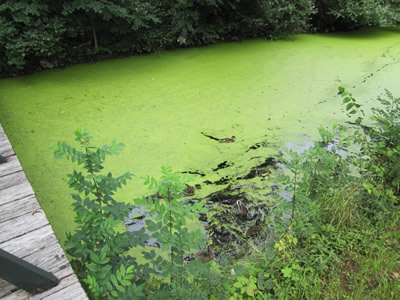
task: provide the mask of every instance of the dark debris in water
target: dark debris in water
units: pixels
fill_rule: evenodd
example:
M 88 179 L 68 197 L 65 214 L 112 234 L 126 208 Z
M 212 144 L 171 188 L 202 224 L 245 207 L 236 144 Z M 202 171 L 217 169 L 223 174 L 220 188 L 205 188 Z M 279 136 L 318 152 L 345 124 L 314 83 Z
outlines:
M 208 209 L 208 213 L 200 213 L 200 221 L 204 224 L 207 234 L 213 245 L 218 246 L 214 251 L 216 256 L 234 257 L 238 258 L 246 254 L 249 250 L 249 244 L 248 240 L 251 239 L 251 244 L 267 243 L 272 231 L 265 223 L 269 214 L 271 213 L 273 203 L 269 202 L 270 193 L 280 188 L 276 185 L 272 186 L 268 185 L 267 180 L 263 183 L 246 182 L 246 180 L 252 179 L 258 177 L 263 181 L 273 170 L 278 168 L 278 160 L 273 157 L 269 157 L 256 166 L 252 167 L 247 174 L 239 177 L 235 174 L 226 175 L 213 182 L 207 179 L 202 183 L 208 185 L 213 185 L 220 188 L 220 189 L 202 198 L 195 196 L 195 193 L 187 192 L 182 194 L 185 198 L 183 203 L 196 203 L 203 200 Z M 153 218 L 156 216 L 149 216 L 147 211 L 143 211 L 138 208 L 138 211 L 132 211 L 128 220 L 126 220 L 125 224 L 129 231 L 143 230 L 146 218 Z M 225 160 L 217 165 L 212 171 L 217 173 L 221 170 L 228 168 L 234 165 L 232 161 Z M 150 238 L 151 232 L 144 232 L 149 235 L 149 240 L 146 241 L 146 245 L 154 247 L 161 246 L 157 240 Z M 267 146 L 267 142 L 260 142 L 251 146 L 246 152 Z M 248 230 L 260 223 L 262 227 L 256 234 L 252 235 L 247 234 Z M 185 171 L 180 173 L 199 175 L 204 178 L 206 174 L 198 170 Z M 238 208 L 238 203 L 243 204 L 246 208 L 246 214 L 241 214 Z M 198 184 L 190 189 L 200 189 L 202 185 Z M 260 160 L 263 157 L 255 156 L 249 159 L 256 159 Z M 149 199 L 154 201 L 157 195 L 152 195 Z M 221 189 L 221 185 L 226 186 Z M 187 258 L 189 261 L 192 257 Z
M 204 181 L 203 183 L 209 185 L 223 185 L 228 184 L 231 180 L 232 179 L 228 176 L 226 176 L 216 181 L 212 182 L 209 180 Z
M 261 147 L 266 147 L 270 144 L 265 141 L 262 142 L 259 142 L 249 147 L 246 151 L 247 152 L 249 152 L 251 150 L 255 150 Z
M 215 168 L 212 170 L 215 172 L 219 170 L 227 168 L 233 165 L 233 163 L 229 163 L 228 161 L 225 161 L 221 163 Z
M 263 163 L 252 168 L 248 174 L 244 176 L 236 178 L 239 180 L 247 179 L 251 179 L 257 177 L 265 178 L 267 175 L 271 173 L 271 168 L 275 169 L 278 167 L 276 166 L 277 162 L 276 159 L 272 157 L 268 157 Z
M 224 185 L 229 183 L 230 182 L 230 178 L 227 176 L 224 177 L 214 182 L 215 185 Z
M 229 205 L 233 205 L 239 200 L 240 200 L 244 199 L 245 195 L 239 191 L 241 190 L 239 189 L 234 190 L 231 186 L 229 186 L 225 188 L 216 192 L 212 193 L 205 198 L 210 202 L 208 203 L 220 203 Z
M 198 175 L 202 177 L 206 176 L 205 175 L 205 174 L 199 171 L 185 171 L 180 173 L 185 174 L 187 174 Z

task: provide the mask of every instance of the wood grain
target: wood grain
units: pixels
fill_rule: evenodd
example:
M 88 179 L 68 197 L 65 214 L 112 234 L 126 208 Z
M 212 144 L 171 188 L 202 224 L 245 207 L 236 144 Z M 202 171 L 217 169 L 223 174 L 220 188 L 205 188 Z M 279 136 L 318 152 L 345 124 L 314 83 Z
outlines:
M 24 198 L 31 195 L 34 195 L 34 192 L 29 182 L 27 181 L 22 182 L 22 183 L 9 187 L 5 189 L 0 189 L 0 205 L 4 205 L 4 204 Z

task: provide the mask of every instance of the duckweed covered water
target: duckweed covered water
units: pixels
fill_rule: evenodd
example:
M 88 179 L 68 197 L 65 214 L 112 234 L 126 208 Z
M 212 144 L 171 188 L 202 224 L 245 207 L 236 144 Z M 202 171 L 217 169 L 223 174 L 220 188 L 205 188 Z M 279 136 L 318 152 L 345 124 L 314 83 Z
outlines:
M 319 125 L 330 127 L 333 123 L 345 121 L 345 116 L 342 112 L 335 79 L 339 78 L 351 88 L 355 97 L 368 105 L 387 88 L 395 95 L 400 95 L 398 80 L 400 52 L 400 28 L 387 28 L 337 34 L 298 35 L 288 40 L 271 42 L 260 39 L 236 43 L 228 43 L 200 48 L 175 50 L 155 55 L 146 55 L 75 66 L 64 69 L 47 71 L 23 77 L 0 80 L 0 120 L 58 237 L 63 240 L 66 232 L 74 229 L 71 193 L 65 176 L 75 168 L 68 161 L 55 161 L 49 148 L 61 140 L 74 144 L 73 131 L 79 126 L 89 130 L 95 138 L 93 142 L 100 146 L 115 139 L 127 145 L 121 155 L 107 159 L 106 166 L 115 176 L 129 170 L 137 176 L 116 197 L 122 201 L 130 201 L 134 198 L 149 193 L 143 186 L 140 176 L 160 174 L 160 166 L 165 163 L 171 165 L 175 171 L 201 173 L 196 183 L 201 185 L 200 195 L 207 195 L 216 190 L 216 186 L 203 181 L 215 182 L 225 178 L 239 178 L 245 176 L 257 165 L 262 165 L 268 157 L 276 156 L 280 149 L 289 143 L 295 144 L 317 137 Z M 219 138 L 237 137 L 235 143 L 220 143 L 205 136 L 201 132 Z

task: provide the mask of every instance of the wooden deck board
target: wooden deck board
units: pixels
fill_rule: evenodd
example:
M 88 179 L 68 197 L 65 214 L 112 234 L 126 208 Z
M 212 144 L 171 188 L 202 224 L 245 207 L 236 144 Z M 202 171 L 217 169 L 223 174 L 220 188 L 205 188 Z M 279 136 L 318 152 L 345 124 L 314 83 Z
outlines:
M 77 282 L 75 276 L 69 276 L 62 279 L 58 285 L 49 291 L 46 291 L 38 295 L 30 295 L 22 290 L 15 291 L 12 293 L 2 298 L 3 300 L 24 299 L 36 300 L 43 299 L 58 299 L 62 300 L 67 299 L 75 300 L 87 299 L 86 295 L 82 289 Z
M 3 205 L 0 205 L 0 210 L 2 210 L 2 213 L 0 215 L 0 226 L 2 226 L 1 224 L 6 221 L 12 219 L 19 217 L 28 213 L 35 214 L 35 211 L 39 211 L 41 208 L 38 202 L 34 200 L 35 196 L 34 195 L 30 195 L 30 196 L 14 201 L 9 202 Z
M 16 238 L 30 232 L 38 229 L 47 225 L 48 223 L 47 219 L 42 209 L 38 209 L 36 213 L 31 212 L 15 218 L 8 220 L 4 222 L 0 223 L 0 243 Z
M 27 179 L 23 171 L 19 171 L 19 172 L 14 173 L 7 175 L 9 176 L 4 176 L 0 177 L 0 190 L 8 188 L 22 183 L 27 181 Z
M 0 248 L 18 257 L 23 258 L 34 252 L 38 251 L 44 247 L 51 244 L 56 242 L 53 237 L 53 230 L 49 224 L 45 226 L 34 231 L 30 232 L 18 237 L 4 242 L 0 244 Z
M 15 154 L 10 143 L 9 143 L 7 139 L 4 140 L 3 139 L 0 145 L 0 153 L 3 157 L 7 157 L 6 158 Z
M 14 155 L 8 158 L 6 163 L 0 164 L 0 176 L 6 176 L 10 174 L 15 173 L 22 170 L 22 168 L 16 156 Z
M 31 195 L 34 195 L 34 192 L 29 182 L 27 181 L 18 184 L 5 189 L 0 189 L 0 205 L 3 205 L 20 199 L 25 198 Z
M 46 271 L 53 273 L 60 281 L 56 287 L 36 295 L 32 295 L 1 279 L 0 280 L 0 299 L 7 299 L 88 299 L 75 275 L 49 223 L 45 214 L 36 198 L 33 190 L 0 124 L 0 155 L 7 158 L 7 162 L 0 165 L 0 248 Z

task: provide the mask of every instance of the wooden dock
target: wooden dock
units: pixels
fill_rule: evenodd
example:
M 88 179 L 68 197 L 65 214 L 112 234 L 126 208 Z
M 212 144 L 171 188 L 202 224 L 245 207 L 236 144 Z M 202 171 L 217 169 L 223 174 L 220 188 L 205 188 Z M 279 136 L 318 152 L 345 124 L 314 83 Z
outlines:
M 0 299 L 55 299 L 60 300 L 69 299 L 73 300 L 88 299 L 72 269 L 41 207 L 18 159 L 1 125 L 0 126 L 0 155 L 6 158 L 7 162 L 0 164 L 0 248 L 46 271 L 50 272 L 58 278 L 59 284 L 51 289 L 39 294 L 32 295 L 1 279 L 0 280 Z

